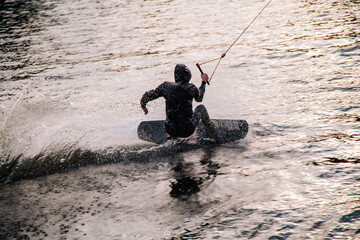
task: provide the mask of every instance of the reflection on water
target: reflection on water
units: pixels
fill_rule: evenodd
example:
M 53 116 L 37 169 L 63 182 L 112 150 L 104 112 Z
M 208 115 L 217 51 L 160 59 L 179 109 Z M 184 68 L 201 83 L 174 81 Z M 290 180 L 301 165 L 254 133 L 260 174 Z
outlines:
M 207 176 L 198 177 L 194 172 L 194 164 L 188 163 L 182 157 L 182 155 L 177 155 L 169 159 L 175 165 L 173 168 L 175 182 L 171 182 L 171 190 L 170 195 L 175 198 L 186 199 L 191 195 L 200 191 L 201 185 L 206 181 L 214 181 L 218 170 L 220 166 L 211 160 L 215 152 L 215 148 L 203 147 L 204 154 L 200 161 L 204 168 L 206 168 Z

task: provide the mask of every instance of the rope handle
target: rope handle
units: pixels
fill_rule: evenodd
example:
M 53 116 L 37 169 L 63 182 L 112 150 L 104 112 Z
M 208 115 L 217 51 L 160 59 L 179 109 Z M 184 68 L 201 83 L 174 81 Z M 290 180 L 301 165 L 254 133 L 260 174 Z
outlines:
M 197 63 L 196 65 L 198 68 L 202 76 L 204 74 L 199 64 Z M 210 82 L 209 81 L 205 82 L 209 85 L 210 85 Z

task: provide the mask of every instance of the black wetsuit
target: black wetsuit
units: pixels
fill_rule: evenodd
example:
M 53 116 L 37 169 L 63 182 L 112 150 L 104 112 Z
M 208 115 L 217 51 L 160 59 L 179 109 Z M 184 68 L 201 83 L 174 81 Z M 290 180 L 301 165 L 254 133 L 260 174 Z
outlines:
M 166 114 L 165 131 L 172 137 L 187 137 L 193 134 L 200 120 L 203 122 L 207 137 L 214 138 L 216 137 L 216 131 L 211 121 L 204 105 L 200 105 L 196 107 L 194 113 L 192 105 L 193 99 L 198 102 L 202 102 L 205 91 L 206 85 L 203 81 L 198 89 L 194 84 L 190 83 L 189 82 L 192 76 L 190 70 L 183 64 L 176 64 L 174 74 L 175 82 L 165 82 L 158 86 L 156 89 L 148 91 L 142 96 L 141 103 L 142 108 L 146 107 L 147 102 L 156 99 L 160 97 L 164 97 L 166 101 Z
M 156 89 L 148 91 L 144 94 L 141 100 L 141 106 L 145 107 L 147 102 L 156 99 L 160 97 L 164 97 L 166 101 L 166 120 L 165 125 L 166 131 L 170 136 L 175 137 L 187 137 L 191 135 L 194 131 L 198 123 L 200 117 L 194 117 L 192 102 L 194 98 L 198 102 L 202 102 L 205 91 L 206 84 L 203 81 L 199 89 L 194 84 L 183 81 L 178 83 L 176 82 L 165 82 L 158 86 Z M 201 110 L 206 111 L 205 107 Z

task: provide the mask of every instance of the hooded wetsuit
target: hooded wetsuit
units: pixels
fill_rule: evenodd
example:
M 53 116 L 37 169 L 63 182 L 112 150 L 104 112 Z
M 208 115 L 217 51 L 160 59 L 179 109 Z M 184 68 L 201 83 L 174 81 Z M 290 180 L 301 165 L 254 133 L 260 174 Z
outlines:
M 147 102 L 154 100 L 160 97 L 164 97 L 166 101 L 166 116 L 165 129 L 168 134 L 173 137 L 188 137 L 193 133 L 200 119 L 200 116 L 194 117 L 192 102 L 194 98 L 198 102 L 202 102 L 205 91 L 206 84 L 203 81 L 198 89 L 194 84 L 188 82 L 191 80 L 191 72 L 184 64 L 178 64 L 175 68 L 175 82 L 165 82 L 158 86 L 156 89 L 148 91 L 142 96 L 141 103 L 142 108 L 146 107 Z M 208 117 L 205 107 L 203 105 L 201 108 L 205 112 Z

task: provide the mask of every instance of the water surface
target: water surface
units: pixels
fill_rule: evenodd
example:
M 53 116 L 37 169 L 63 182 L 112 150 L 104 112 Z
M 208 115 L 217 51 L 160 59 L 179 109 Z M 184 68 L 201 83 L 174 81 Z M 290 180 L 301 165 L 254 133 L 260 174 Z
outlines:
M 223 59 L 206 92 L 204 102 L 212 118 L 247 119 L 251 129 L 246 139 L 227 145 L 210 147 L 155 146 L 137 139 L 136 129 L 141 120 L 164 119 L 164 102 L 161 98 L 148 104 L 150 115 L 144 116 L 139 106 L 141 95 L 165 81 L 172 81 L 175 63 L 184 63 L 192 70 L 194 84 L 200 85 L 200 75 L 195 64 L 220 56 L 267 3 L 259 0 L 183 1 L 129 1 L 7 0 L 1 5 L 0 26 L 0 238 L 9 239 L 259 239 L 360 239 L 359 159 L 360 147 L 360 38 L 359 1 L 316 1 L 274 0 Z M 203 65 L 203 71 L 211 74 L 216 62 Z

